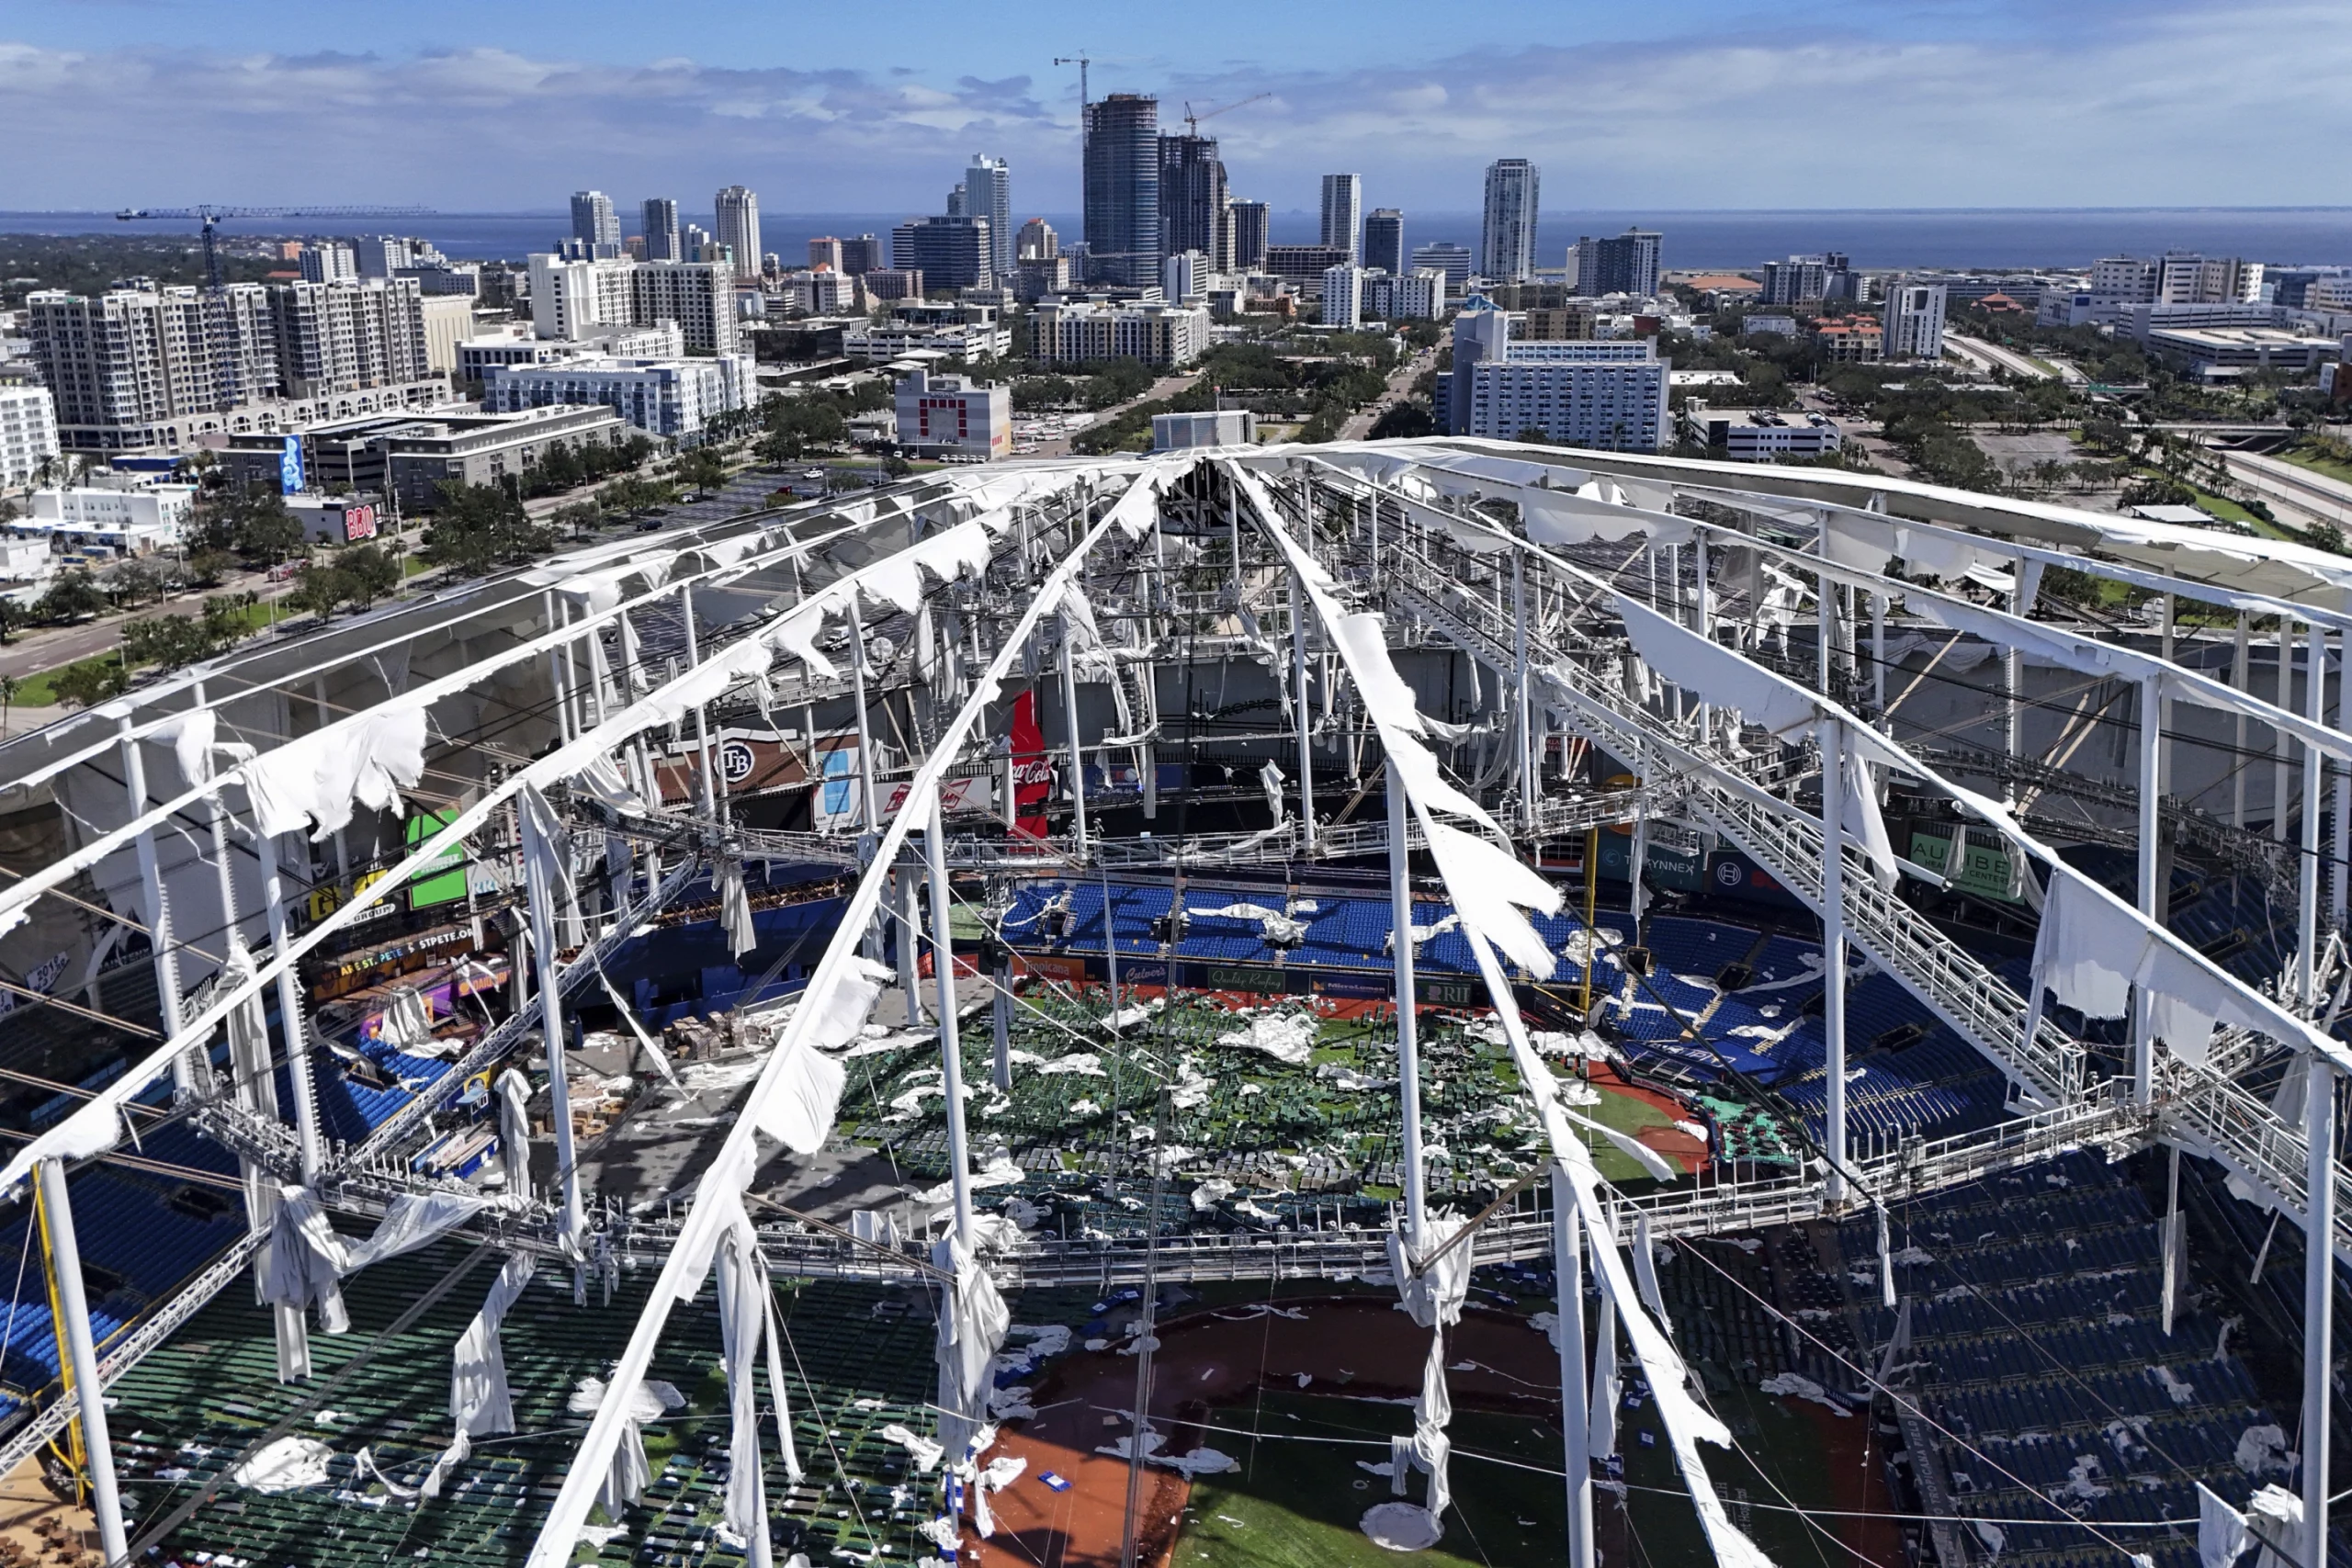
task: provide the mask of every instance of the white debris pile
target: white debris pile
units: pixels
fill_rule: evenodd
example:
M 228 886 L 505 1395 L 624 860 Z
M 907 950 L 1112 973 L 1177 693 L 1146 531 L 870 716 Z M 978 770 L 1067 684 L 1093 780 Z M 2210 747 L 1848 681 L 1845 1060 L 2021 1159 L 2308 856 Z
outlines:
M 1252 1017 L 1244 1028 L 1221 1033 L 1216 1042 L 1222 1046 L 1260 1051 L 1288 1066 L 1306 1066 L 1311 1059 L 1313 1045 L 1320 1028 L 1320 1021 L 1312 1011 L 1277 1011 Z
M 1844 1404 L 1830 1395 L 1822 1385 L 1792 1371 L 1763 1380 L 1759 1385 L 1761 1391 L 1777 1396 L 1791 1397 L 1813 1402 L 1831 1410 L 1842 1417 L 1851 1415 Z
M 648 1378 L 639 1382 L 631 1396 L 628 1413 L 631 1419 L 640 1422 L 657 1420 L 671 1412 L 684 1408 L 688 1402 L 673 1382 Z M 604 1381 L 593 1376 L 582 1377 L 567 1401 L 567 1410 L 573 1415 L 593 1416 L 601 1408 L 608 1388 Z

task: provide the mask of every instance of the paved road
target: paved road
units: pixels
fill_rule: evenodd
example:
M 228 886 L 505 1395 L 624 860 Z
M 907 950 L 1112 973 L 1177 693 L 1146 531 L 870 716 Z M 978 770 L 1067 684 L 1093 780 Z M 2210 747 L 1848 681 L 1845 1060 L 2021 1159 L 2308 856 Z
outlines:
M 2262 494 L 2281 514 L 2281 521 L 2290 521 L 2289 513 L 2352 528 L 2352 485 L 2303 467 L 2279 459 L 2251 453 L 2222 451 L 2218 454 L 2233 476 Z
M 2030 357 L 1983 340 L 1947 331 L 1943 338 L 1946 346 L 1984 369 L 2002 371 L 2027 379 L 2043 380 L 2059 378 L 2059 373 L 2036 364 Z
M 236 572 L 211 589 L 192 591 L 127 612 L 105 615 L 94 621 L 62 627 L 33 629 L 17 634 L 0 651 L 0 674 L 20 677 L 71 663 L 119 647 L 124 622 L 169 615 L 200 614 L 206 596 L 253 591 L 266 603 L 281 599 L 297 586 L 291 580 L 271 584 L 264 572 Z
M 1432 348 L 1408 356 L 1404 364 L 1388 377 L 1384 394 L 1372 406 L 1351 416 L 1341 425 L 1339 439 L 1363 440 L 1388 405 L 1408 396 L 1415 380 L 1435 363 L 1437 349 Z

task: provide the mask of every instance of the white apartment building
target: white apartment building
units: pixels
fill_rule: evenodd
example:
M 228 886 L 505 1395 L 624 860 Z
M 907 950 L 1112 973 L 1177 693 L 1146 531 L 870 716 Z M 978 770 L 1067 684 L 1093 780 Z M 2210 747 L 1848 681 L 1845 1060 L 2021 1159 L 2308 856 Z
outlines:
M 321 242 L 304 245 L 299 254 L 298 262 L 303 282 L 317 283 L 356 280 L 360 276 L 358 258 L 352 247 L 340 242 Z
M 28 485 L 38 477 L 44 463 L 61 455 L 52 398 L 47 389 L 29 387 L 0 387 L 0 488 Z
M 750 356 L 731 354 L 696 358 L 643 359 L 589 355 L 548 363 L 489 367 L 483 374 L 484 407 L 492 413 L 509 413 L 560 405 L 600 405 L 613 409 L 629 425 L 647 434 L 691 445 L 716 415 L 750 407 L 755 381 Z
M 1566 445 L 1614 450 L 1657 450 L 1668 442 L 1670 362 L 1658 357 L 1650 341 L 1510 341 L 1503 311 L 1470 312 L 1456 320 L 1454 365 L 1447 387 L 1449 433 L 1511 441 L 1527 430 L 1542 431 L 1546 439 Z
M 569 260 L 544 252 L 530 257 L 533 325 L 542 338 L 582 342 L 602 329 L 651 326 L 666 321 L 677 324 L 687 349 L 699 353 L 733 353 L 741 346 L 732 273 L 725 264 L 691 262 L 633 262 L 628 259 Z
M 1008 456 L 1011 443 L 1011 393 L 1007 385 L 978 385 L 962 377 L 933 377 L 919 367 L 899 379 L 894 391 L 898 445 L 925 457 L 967 457 L 985 461 Z
M 223 288 L 115 289 L 95 297 L 42 289 L 27 298 L 27 333 L 53 398 L 59 443 L 68 451 L 183 451 L 208 435 L 297 428 L 321 421 L 427 405 L 448 396 L 448 381 L 425 372 L 415 282 L 403 279 L 394 299 L 357 284 L 231 285 Z M 321 292 L 376 298 L 321 301 Z M 312 390 L 288 391 L 289 370 L 295 382 Z
M 1947 291 L 1941 284 L 1913 283 L 1905 280 L 1889 288 L 1883 316 L 1882 356 L 1886 360 L 1911 359 L 1939 360 L 1942 357 Z
M 84 486 L 44 489 L 31 492 L 31 517 L 15 520 L 6 526 L 22 536 L 46 536 L 70 547 L 103 547 L 122 555 L 141 555 L 180 544 L 183 526 L 193 507 L 195 486 L 158 485 L 131 491 Z
M 1211 339 L 1211 314 L 1206 307 L 1152 302 L 1130 304 L 1045 301 L 1033 308 L 1027 318 L 1031 337 L 1030 356 L 1045 362 L 1067 363 L 1111 357 L 1133 357 L 1147 364 L 1178 366 L 1191 363 L 1208 348 Z
M 280 382 L 288 396 L 307 398 L 420 380 L 435 371 L 429 363 L 421 291 L 415 280 L 404 278 L 363 284 L 356 281 L 286 284 L 271 290 Z
M 1363 279 L 1362 310 L 1365 319 L 1388 321 L 1439 319 L 1442 314 L 1446 297 L 1446 275 L 1435 269 L 1424 268 L 1396 277 L 1375 271 L 1366 273 Z
M 1347 328 L 1358 327 L 1363 320 L 1363 269 L 1351 265 L 1330 267 L 1323 272 L 1318 319 L 1323 325 Z
M 571 260 L 542 252 L 529 257 L 530 294 L 534 329 L 542 339 L 577 340 L 596 327 L 628 323 L 631 321 L 632 293 L 630 276 L 636 265 L 626 258 Z

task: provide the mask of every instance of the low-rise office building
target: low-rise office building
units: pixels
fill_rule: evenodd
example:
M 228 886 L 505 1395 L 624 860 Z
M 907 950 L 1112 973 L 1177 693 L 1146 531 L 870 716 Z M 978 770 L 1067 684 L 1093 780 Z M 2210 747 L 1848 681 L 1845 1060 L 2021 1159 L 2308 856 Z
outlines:
M 845 357 L 883 365 L 923 352 L 968 359 L 1001 357 L 1009 353 L 1012 343 L 1010 330 L 994 322 L 925 323 L 896 319 L 845 330 L 841 342 Z
M 2336 339 L 2302 335 L 2281 327 L 2240 327 L 2168 328 L 2149 331 L 2144 341 L 2149 350 L 2187 373 L 2201 379 L 2222 379 L 2264 370 L 2304 375 L 2339 357 L 2340 344 Z
M 1712 455 L 1736 461 L 1762 462 L 1818 457 L 1839 450 L 1843 437 L 1838 426 L 1826 416 L 1810 412 L 1742 409 L 1712 409 L 1701 400 L 1686 404 L 1681 417 L 1693 438 L 1709 446 Z
M 984 461 L 1009 456 L 1011 442 L 1011 389 L 1003 384 L 981 385 L 956 376 L 933 376 L 918 367 L 896 383 L 896 439 L 900 446 L 922 457 L 970 458 Z
M 219 456 L 230 482 L 294 492 L 335 487 L 388 496 L 402 513 L 428 512 L 437 505 L 441 483 L 495 484 L 537 466 L 553 447 L 621 444 L 636 433 L 608 406 L 560 405 L 504 413 L 446 409 L 418 415 L 389 414 L 322 424 L 296 433 L 233 436 Z
M 1152 421 L 1152 448 L 1155 452 L 1186 448 L 1255 445 L 1258 441 L 1256 414 L 1246 408 L 1154 414 Z
M 194 502 L 195 487 L 173 484 L 126 490 L 87 486 L 57 487 L 32 491 L 30 516 L 7 525 L 24 536 L 45 536 L 70 548 L 101 548 L 124 556 L 147 554 L 178 545 Z

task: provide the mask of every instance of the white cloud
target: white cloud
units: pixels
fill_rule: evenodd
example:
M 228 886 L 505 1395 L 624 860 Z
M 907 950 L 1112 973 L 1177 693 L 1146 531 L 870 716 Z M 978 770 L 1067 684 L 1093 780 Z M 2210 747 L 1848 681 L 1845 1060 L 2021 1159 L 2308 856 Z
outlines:
M 2283 2 L 2247 8 L 2193 6 L 2073 23 L 2065 37 L 1881 39 L 1782 34 L 1464 52 L 1430 62 L 1341 73 L 1238 68 L 1170 81 L 1165 107 L 1272 95 L 1215 121 L 1238 193 L 1307 206 L 1321 169 L 1355 168 L 1378 180 L 1384 202 L 1455 210 L 1476 205 L 1479 171 L 1495 155 L 1528 155 L 1544 166 L 1546 208 L 1850 207 L 2338 203 L 2352 201 L 2352 176 L 2327 151 L 2340 144 L 2352 44 L 2329 7 Z M 127 202 L 343 200 L 426 202 L 445 209 L 551 206 L 575 186 L 694 194 L 740 179 L 775 210 L 926 210 L 976 150 L 1010 157 L 1023 209 L 1066 211 L 1077 203 L 1077 137 L 1057 86 L 1042 91 L 1027 78 L 938 80 L 896 71 L 739 70 L 673 57 L 631 69 L 467 48 L 398 58 L 132 50 L 72 52 L 0 41 L 0 101 L 8 104 L 13 154 L 0 169 L 0 206 L 102 208 Z

